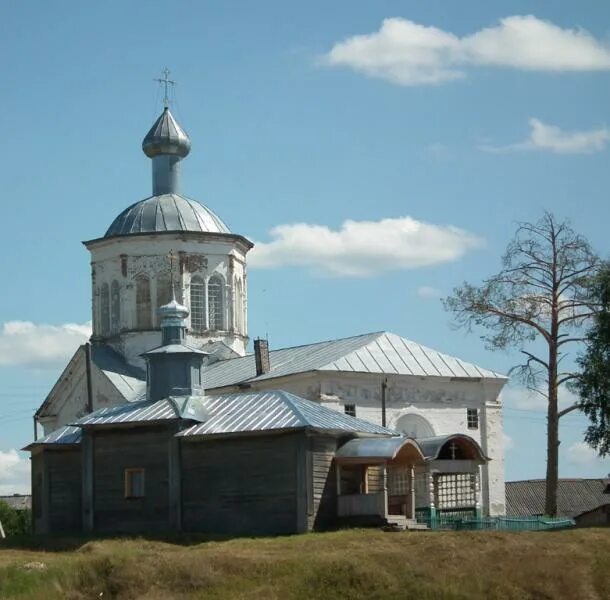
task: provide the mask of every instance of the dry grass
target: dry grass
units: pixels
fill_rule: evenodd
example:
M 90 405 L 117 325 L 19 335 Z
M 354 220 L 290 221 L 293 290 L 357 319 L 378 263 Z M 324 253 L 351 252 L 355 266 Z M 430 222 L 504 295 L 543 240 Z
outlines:
M 218 542 L 152 541 L 141 539 L 70 541 L 71 549 L 64 551 L 56 540 L 52 550 L 4 548 L 0 550 L 0 598 L 66 598 L 70 599 L 101 598 L 195 598 L 290 599 L 321 598 L 328 600 L 348 598 L 485 599 L 610 599 L 610 530 L 591 529 L 554 532 L 442 532 L 386 533 L 370 530 L 356 530 L 278 538 L 240 539 Z M 34 561 L 44 562 L 47 567 L 45 571 L 25 570 L 24 565 Z

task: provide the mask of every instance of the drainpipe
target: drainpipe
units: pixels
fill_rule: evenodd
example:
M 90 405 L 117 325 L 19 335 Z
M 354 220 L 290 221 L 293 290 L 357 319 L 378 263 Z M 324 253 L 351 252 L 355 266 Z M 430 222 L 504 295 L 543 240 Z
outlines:
M 381 416 L 382 426 L 385 427 L 386 425 L 386 395 L 388 383 L 387 382 L 387 378 L 384 378 L 381 385 Z
M 87 388 L 87 412 L 89 413 L 93 412 L 93 392 L 92 388 L 91 365 L 91 345 L 89 341 L 85 345 L 86 376 Z

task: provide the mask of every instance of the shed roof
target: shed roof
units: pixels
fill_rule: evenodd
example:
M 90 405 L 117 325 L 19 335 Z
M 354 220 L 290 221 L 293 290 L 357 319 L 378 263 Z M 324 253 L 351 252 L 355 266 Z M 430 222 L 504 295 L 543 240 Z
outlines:
M 441 353 L 389 332 L 377 332 L 346 338 L 270 351 L 270 371 L 257 377 L 254 354 L 218 362 L 207 367 L 204 378 L 206 389 L 211 389 L 264 380 L 313 371 L 373 373 L 476 379 L 507 379 L 502 375 Z
M 383 435 L 388 436 L 397 434 L 396 432 L 361 419 L 347 415 L 282 390 L 270 390 L 258 392 L 229 394 L 205 398 L 204 405 L 210 416 L 203 422 L 180 432 L 178 436 L 187 437 L 288 429 L 307 428 L 322 430 Z
M 559 516 L 572 518 L 606 504 L 610 504 L 610 494 L 604 493 L 606 488 L 606 480 L 599 478 L 589 479 L 560 479 L 558 483 L 558 495 L 557 500 Z M 545 504 L 545 487 L 546 483 L 544 479 L 506 482 L 506 511 L 508 516 L 520 516 L 543 515 Z

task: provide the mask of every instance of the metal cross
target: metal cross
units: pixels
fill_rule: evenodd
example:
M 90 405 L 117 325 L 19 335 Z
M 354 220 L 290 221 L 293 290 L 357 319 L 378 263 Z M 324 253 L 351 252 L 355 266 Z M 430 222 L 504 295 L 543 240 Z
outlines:
M 456 444 L 452 441 L 450 445 L 450 449 L 451 455 L 452 460 L 455 460 L 457 448 Z
M 178 261 L 179 259 L 175 252 L 171 249 L 167 256 L 170 264 L 170 279 L 172 294 L 172 299 L 175 300 L 174 276 L 174 261 Z
M 175 85 L 175 81 L 171 80 L 168 78 L 170 74 L 170 70 L 166 67 L 162 72 L 165 78 L 157 78 L 153 80 L 165 85 L 164 86 L 164 104 L 165 108 L 169 108 L 168 85 Z

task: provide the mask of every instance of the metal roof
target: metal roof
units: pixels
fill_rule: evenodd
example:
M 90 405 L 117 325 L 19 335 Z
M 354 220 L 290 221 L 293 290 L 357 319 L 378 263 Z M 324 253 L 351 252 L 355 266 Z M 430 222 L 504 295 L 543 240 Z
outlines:
M 74 426 L 64 426 L 37 440 L 32 442 L 22 450 L 30 450 L 37 446 L 66 445 L 80 444 L 82 433 L 80 427 Z
M 390 460 L 395 457 L 402 447 L 408 443 L 412 444 L 419 452 L 422 458 L 427 461 L 436 460 L 443 446 L 448 442 L 455 439 L 462 439 L 470 443 L 477 451 L 481 460 L 486 461 L 487 459 L 478 443 L 469 436 L 461 434 L 453 434 L 445 436 L 439 436 L 428 438 L 410 438 L 405 436 L 395 437 L 388 439 L 365 439 L 350 440 L 338 450 L 336 456 L 340 458 L 381 458 Z
M 557 501 L 558 515 L 572 518 L 606 504 L 610 504 L 610 494 L 604 492 L 607 480 L 601 479 L 560 479 L 558 483 L 558 492 Z M 529 480 L 506 482 L 505 486 L 506 492 L 506 516 L 528 516 L 543 515 L 545 511 L 545 490 L 546 482 L 542 479 Z
M 145 137 L 142 143 L 142 148 L 145 154 L 150 158 L 163 154 L 174 155 L 185 157 L 189 153 L 191 146 L 191 141 L 186 133 L 173 116 L 168 107 L 165 107 L 163 112 L 155 122 Z
M 333 371 L 444 377 L 501 379 L 506 380 L 505 376 L 433 350 L 390 332 L 376 332 L 353 337 L 270 351 L 270 372 L 257 377 L 254 354 L 218 362 L 206 369 L 203 381 L 207 390 L 253 381 L 261 381 L 294 374 L 312 371 Z
M 197 424 L 176 435 L 183 437 L 214 435 L 299 428 L 383 435 L 396 435 L 396 432 L 361 419 L 349 416 L 316 403 L 281 390 L 272 390 L 260 392 L 227 394 L 212 397 L 206 397 L 204 401 L 205 407 L 210 416 L 203 423 Z
M 413 439 L 403 436 L 387 438 L 364 438 L 354 439 L 347 442 L 336 451 L 336 458 L 343 458 L 374 459 L 385 459 L 389 460 L 393 459 L 404 445 L 408 443 L 412 444 L 421 453 L 417 444 Z
M 140 201 L 128 207 L 118 215 L 105 233 L 106 238 L 114 236 L 169 231 L 178 231 L 224 233 L 230 233 L 229 228 L 212 210 L 196 201 L 175 193 L 152 196 Z
M 91 357 L 92 361 L 104 374 L 121 394 L 127 402 L 133 402 L 145 398 L 146 390 L 145 371 L 128 364 L 123 357 L 108 345 L 95 343 L 91 345 Z
M 0 502 L 4 502 L 10 507 L 15 510 L 22 510 L 31 509 L 32 501 L 31 495 L 14 494 L 8 496 L 4 495 L 0 496 Z
M 203 420 L 207 415 L 203 407 L 202 398 L 189 396 L 176 398 L 172 397 L 154 402 L 146 401 L 135 402 L 113 407 L 99 409 L 81 418 L 74 424 L 80 427 L 117 424 L 152 422 L 182 418 L 196 420 Z

